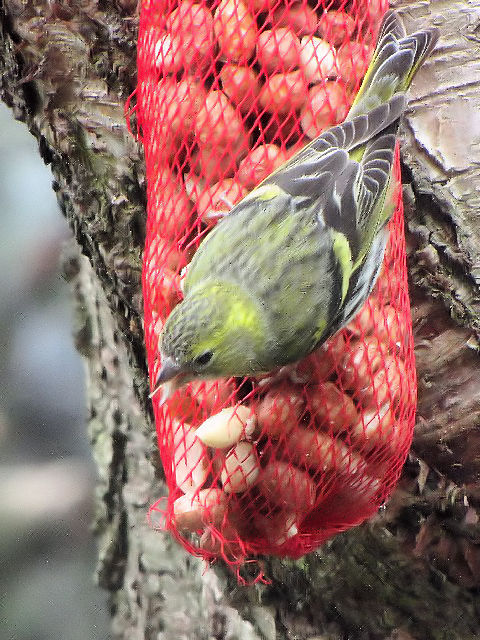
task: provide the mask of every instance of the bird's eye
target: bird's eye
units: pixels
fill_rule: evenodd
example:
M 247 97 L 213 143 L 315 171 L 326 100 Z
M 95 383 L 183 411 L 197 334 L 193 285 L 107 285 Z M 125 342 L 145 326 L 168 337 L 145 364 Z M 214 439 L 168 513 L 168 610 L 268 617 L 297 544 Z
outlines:
M 213 356 L 213 352 L 211 351 L 207 351 L 202 354 L 196 358 L 194 359 L 194 363 L 196 366 L 203 367 L 207 365 L 210 361 Z

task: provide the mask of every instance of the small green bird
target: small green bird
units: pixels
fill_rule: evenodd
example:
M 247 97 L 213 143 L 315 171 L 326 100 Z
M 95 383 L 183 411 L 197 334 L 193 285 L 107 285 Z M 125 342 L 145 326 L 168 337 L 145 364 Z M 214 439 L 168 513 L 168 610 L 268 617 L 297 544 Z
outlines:
M 204 240 L 191 261 L 184 283 L 184 300 L 175 307 L 167 319 L 159 343 L 161 366 L 152 395 L 168 380 L 178 386 L 191 379 L 236 376 L 254 376 L 294 362 L 306 356 L 352 319 L 371 292 L 381 267 L 388 234 L 386 225 L 394 210 L 391 175 L 399 120 L 406 106 L 405 94 L 417 70 L 433 49 L 438 38 L 438 30 L 430 29 L 407 36 L 402 21 L 394 11 L 387 11 L 383 21 L 376 50 L 359 92 L 345 121 L 329 129 L 301 150 L 233 207 Z

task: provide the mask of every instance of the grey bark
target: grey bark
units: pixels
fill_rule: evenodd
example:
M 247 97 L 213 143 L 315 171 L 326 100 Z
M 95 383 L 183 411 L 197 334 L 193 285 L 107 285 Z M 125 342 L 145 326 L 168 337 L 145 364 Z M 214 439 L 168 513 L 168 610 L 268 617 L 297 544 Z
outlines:
M 439 2 L 397 2 L 399 6 L 405 5 L 406 26 L 411 27 L 420 21 L 434 23 L 441 28 L 442 38 L 434 56 L 419 72 L 412 91 L 409 111 L 405 119 L 403 157 L 411 178 L 415 204 L 407 214 L 410 249 L 410 272 L 412 284 L 413 310 L 417 365 L 419 376 L 419 402 L 414 451 L 461 485 L 465 484 L 470 495 L 479 498 L 479 476 L 480 371 L 478 364 L 478 337 L 480 326 L 480 246 L 479 235 L 480 141 L 479 100 L 480 72 L 478 65 L 479 43 L 480 2 Z
M 397 491 L 379 516 L 365 525 L 340 536 L 300 561 L 263 559 L 271 584 L 242 589 L 221 565 L 206 570 L 200 561 L 187 555 L 168 535 L 153 530 L 146 519 L 148 506 L 165 493 L 147 392 L 145 357 L 142 340 L 141 257 L 145 226 L 144 171 L 140 147 L 126 129 L 122 106 L 135 85 L 136 2 L 79 0 L 75 3 L 19 0 L 2 0 L 1 11 L 0 96 L 38 139 L 40 154 L 52 167 L 58 199 L 76 237 L 65 258 L 65 271 L 74 289 L 77 311 L 76 342 L 88 365 L 89 428 L 99 472 L 96 525 L 99 542 L 99 582 L 111 592 L 114 638 L 165 640 L 225 638 L 369 639 L 476 638 L 480 633 L 480 615 L 474 592 L 480 585 L 480 530 L 477 516 L 479 457 L 480 376 L 478 364 L 480 229 L 477 223 L 478 197 L 478 46 L 479 2 L 395 2 L 406 15 L 409 27 L 436 22 L 442 29 L 442 46 L 418 77 L 403 131 L 409 259 L 419 386 L 418 422 L 413 451 Z

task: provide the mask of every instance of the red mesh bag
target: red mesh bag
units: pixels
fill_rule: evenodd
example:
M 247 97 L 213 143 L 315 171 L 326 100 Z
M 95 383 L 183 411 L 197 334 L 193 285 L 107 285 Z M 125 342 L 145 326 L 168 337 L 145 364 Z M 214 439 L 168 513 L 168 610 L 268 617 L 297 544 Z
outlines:
M 330 536 L 358 524 L 376 512 L 394 488 L 410 445 L 414 421 L 416 389 L 405 257 L 401 192 L 397 187 L 397 209 L 390 223 L 390 238 L 381 275 L 364 308 L 347 327 L 303 361 L 261 378 L 193 382 L 181 388 L 162 405 L 157 394 L 153 399 L 159 447 L 170 493 L 166 502 L 151 507 L 164 512 L 166 525 L 187 549 L 208 559 L 220 558 L 238 567 L 253 554 L 272 554 L 297 557 L 313 550 Z M 344 120 L 367 67 L 386 5 L 382 0 L 319 1 L 316 7 L 303 1 L 247 0 L 143 0 L 139 33 L 137 107 L 139 130 L 145 147 L 148 187 L 148 218 L 144 265 L 145 333 L 151 380 L 158 374 L 158 338 L 166 318 L 181 296 L 182 271 L 209 230 L 230 208 L 281 163 L 326 128 Z

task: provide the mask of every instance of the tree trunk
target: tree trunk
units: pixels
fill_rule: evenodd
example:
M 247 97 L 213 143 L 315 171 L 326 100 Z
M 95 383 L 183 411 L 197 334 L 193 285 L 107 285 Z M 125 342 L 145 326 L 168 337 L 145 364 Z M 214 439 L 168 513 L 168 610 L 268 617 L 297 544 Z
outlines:
M 59 202 L 75 236 L 65 261 L 65 272 L 74 289 L 77 305 L 76 342 L 88 365 L 89 430 L 99 470 L 97 526 L 100 548 L 98 579 L 111 592 L 114 638 L 169 640 L 222 638 L 257 639 L 462 639 L 479 637 L 480 613 L 474 595 L 480 584 L 480 531 L 476 509 L 479 498 L 480 440 L 478 429 L 480 410 L 479 326 L 480 228 L 475 222 L 479 202 L 478 87 L 480 75 L 477 60 L 480 1 L 395 1 L 405 15 L 408 29 L 428 23 L 439 25 L 443 33 L 439 49 L 417 77 L 403 131 L 403 151 L 410 274 L 419 386 L 418 422 L 413 450 L 398 489 L 384 510 L 371 522 L 336 537 L 315 553 L 297 561 L 264 558 L 265 570 L 271 584 L 244 588 L 219 564 L 206 571 L 201 561 L 186 554 L 168 534 L 155 532 L 146 517 L 149 505 L 165 493 L 147 390 L 147 376 L 142 331 L 141 259 L 145 228 L 145 184 L 141 149 L 126 129 L 122 106 L 135 85 L 136 0 L 66 2 L 3 0 L 1 7 L 0 93 L 3 99 L 37 138 L 41 155 L 52 166 Z

